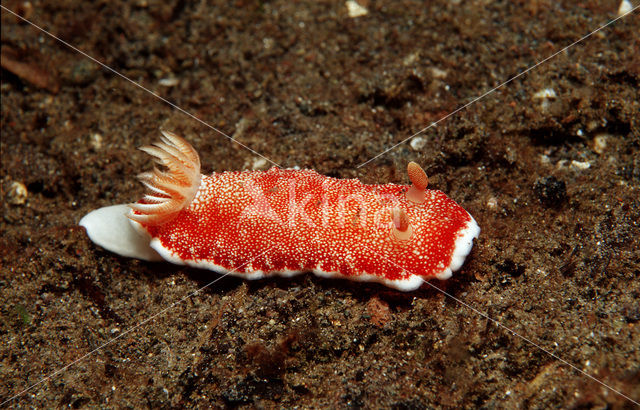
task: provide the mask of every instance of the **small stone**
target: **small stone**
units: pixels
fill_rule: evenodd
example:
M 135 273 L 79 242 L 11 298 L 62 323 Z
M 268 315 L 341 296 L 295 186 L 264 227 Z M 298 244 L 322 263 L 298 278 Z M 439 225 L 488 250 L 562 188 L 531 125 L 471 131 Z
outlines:
M 430 70 L 432 76 L 436 79 L 443 79 L 447 77 L 448 73 L 447 71 L 435 67 L 431 67 Z
M 73 85 L 84 86 L 89 84 L 95 81 L 99 72 L 99 68 L 92 62 L 85 59 L 81 59 L 68 65 L 68 68 L 62 68 L 62 76 Z
M 587 161 L 580 161 L 572 160 L 571 163 L 571 168 L 572 168 L 576 170 L 580 170 L 580 171 L 589 169 L 591 166 L 591 164 Z
M 26 187 L 23 183 L 14 181 L 10 184 L 9 189 L 7 193 L 7 200 L 9 204 L 16 205 L 21 205 L 25 204 L 28 196 L 28 191 Z
M 492 196 L 492 197 L 489 198 L 487 202 L 487 207 L 493 210 L 494 210 L 497 208 L 498 204 L 498 202 L 496 198 Z
M 564 181 L 560 180 L 553 176 L 540 178 L 534 183 L 534 191 L 538 197 L 539 201 L 543 204 L 549 206 L 558 206 L 566 200 L 566 185 Z
M 622 0 L 619 6 L 618 11 L 618 15 L 619 17 L 624 15 L 632 11 L 633 7 L 630 1 L 626 0 Z
M 249 125 L 249 120 L 248 122 L 247 118 L 241 118 L 236 125 L 236 128 L 232 137 L 233 140 L 240 139 Z
M 420 55 L 419 54 L 418 52 L 414 52 L 403 59 L 403 65 L 408 66 L 414 66 L 418 60 Z
M 544 154 L 541 154 L 540 156 L 540 160 L 541 164 L 542 164 L 546 165 L 551 164 L 551 160 L 549 156 Z
M 275 40 L 273 38 L 269 37 L 265 37 L 262 41 L 263 42 L 263 46 L 265 50 L 268 50 L 273 48 L 275 44 Z
M 586 130 L 587 132 L 591 132 L 595 130 L 599 127 L 599 122 L 595 120 L 592 120 L 586 124 Z
M 418 136 L 413 138 L 410 142 L 410 144 L 411 148 L 415 151 L 420 151 L 426 144 L 426 139 L 420 136 Z
M 347 8 L 349 17 L 354 18 L 364 16 L 368 14 L 368 10 L 364 7 L 359 4 L 356 1 L 350 0 L 345 3 Z
M 550 88 L 546 88 L 537 92 L 533 95 L 533 99 L 545 100 L 549 99 L 553 99 L 557 98 L 557 94 L 555 93 L 554 89 Z
M 33 14 L 34 7 L 30 1 L 24 1 L 17 4 L 16 10 L 17 14 L 24 18 L 24 19 L 29 20 Z M 19 23 L 23 23 L 23 21 L 19 19 L 15 19 Z
M 92 133 L 89 137 L 89 143 L 92 148 L 96 151 L 100 151 L 103 146 L 103 138 L 101 134 L 99 133 Z
M 539 109 L 543 112 L 547 111 L 549 107 L 551 100 L 556 100 L 557 96 L 555 92 L 552 88 L 545 88 L 535 93 L 532 98 L 537 101 L 539 101 Z
M 259 170 L 265 168 L 268 164 L 266 159 L 259 157 L 256 158 L 255 157 L 252 163 L 252 170 Z
M 599 154 L 603 154 L 606 151 L 608 139 L 608 135 L 604 134 L 600 134 L 596 136 L 595 136 L 593 140 L 594 147 L 594 151 Z
M 167 77 L 169 78 L 164 78 L 159 80 L 159 85 L 166 87 L 171 87 L 175 86 L 179 84 L 179 79 L 174 77 Z

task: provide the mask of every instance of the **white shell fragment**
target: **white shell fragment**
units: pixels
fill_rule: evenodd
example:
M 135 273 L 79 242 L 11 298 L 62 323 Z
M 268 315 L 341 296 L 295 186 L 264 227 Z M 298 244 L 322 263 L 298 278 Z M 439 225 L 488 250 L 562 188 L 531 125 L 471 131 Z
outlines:
M 410 142 L 410 144 L 411 148 L 415 151 L 420 151 L 426 144 L 426 139 L 420 136 L 418 136 L 413 138 Z
M 580 171 L 589 169 L 591 166 L 591 164 L 587 161 L 580 161 L 572 160 L 570 165 L 571 167 L 572 168 L 576 170 L 580 170 Z
M 159 85 L 167 87 L 171 87 L 175 86 L 179 84 L 179 79 L 174 77 L 167 77 L 169 78 L 164 78 L 159 80 Z
M 600 134 L 595 136 L 593 140 L 594 150 L 597 154 L 602 154 L 606 151 L 608 143 L 608 135 L 606 134 Z
M 448 73 L 447 71 L 440 69 L 436 67 L 431 67 L 430 70 L 432 76 L 436 79 L 444 79 L 447 77 Z
M 553 88 L 545 88 L 535 93 L 532 98 L 539 103 L 539 108 L 542 112 L 546 111 L 549 107 L 551 100 L 555 100 L 557 97 L 557 95 Z
M 558 98 L 553 88 L 546 88 L 537 92 L 533 95 L 533 99 L 540 100 L 546 100 Z
M 618 13 L 617 13 L 619 17 L 624 15 L 632 11 L 633 7 L 630 1 L 626 0 L 622 0 L 620 4 L 618 9 Z
M 266 168 L 269 165 L 266 159 L 258 157 L 253 159 L 251 168 L 253 169 L 251 170 L 258 170 Z
M 21 205 L 25 204 L 28 196 L 28 191 L 25 185 L 20 182 L 15 181 L 10 184 L 7 194 L 7 200 L 9 204 L 16 205 Z
M 359 4 L 355 1 L 351 0 L 345 2 L 347 8 L 349 17 L 354 18 L 364 16 L 368 14 L 368 10 L 364 7 Z

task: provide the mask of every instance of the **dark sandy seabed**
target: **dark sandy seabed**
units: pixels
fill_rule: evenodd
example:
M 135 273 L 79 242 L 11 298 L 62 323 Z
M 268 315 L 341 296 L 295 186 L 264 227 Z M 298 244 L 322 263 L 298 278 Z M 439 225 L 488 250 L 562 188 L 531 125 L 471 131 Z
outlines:
M 619 1 L 367 1 L 368 15 L 351 19 L 344 1 L 269 1 L 203 2 L 140 0 L 132 2 L 13 2 L 1 3 L 285 167 L 302 166 L 333 177 L 358 178 L 367 183 L 407 183 L 405 164 L 412 160 L 424 165 L 433 187 L 444 191 L 474 216 L 483 230 L 461 272 L 437 286 L 632 399 L 640 401 L 640 227 L 640 132 L 638 87 L 640 79 L 640 14 L 638 10 L 428 130 L 411 145 L 407 142 L 358 170 L 358 165 L 616 17 Z M 134 175 L 151 167 L 149 157 L 134 148 L 157 140 L 159 127 L 185 135 L 201 153 L 204 173 L 269 167 L 255 155 L 2 10 L 2 89 L 0 398 L 7 399 L 164 309 L 162 314 L 9 402 L 12 407 L 272 407 L 501 408 L 633 408 L 635 404 L 429 286 L 405 294 L 374 284 L 319 279 L 312 275 L 250 282 L 226 277 L 174 307 L 170 305 L 219 276 L 211 272 L 121 258 L 94 246 L 77 223 L 84 214 L 100 206 L 134 201 L 144 192 Z M 556 98 L 537 98 L 535 93 L 552 88 Z

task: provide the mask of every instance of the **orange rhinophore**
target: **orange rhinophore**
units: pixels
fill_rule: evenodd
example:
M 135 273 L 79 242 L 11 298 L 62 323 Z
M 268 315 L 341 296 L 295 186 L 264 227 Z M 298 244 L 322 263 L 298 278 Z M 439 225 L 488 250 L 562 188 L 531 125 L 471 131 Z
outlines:
M 425 191 L 428 185 L 428 178 L 425 172 L 417 163 L 413 162 L 409 162 L 407 167 L 407 171 L 410 180 L 412 184 L 406 194 L 407 199 L 417 204 L 421 204 L 425 202 Z

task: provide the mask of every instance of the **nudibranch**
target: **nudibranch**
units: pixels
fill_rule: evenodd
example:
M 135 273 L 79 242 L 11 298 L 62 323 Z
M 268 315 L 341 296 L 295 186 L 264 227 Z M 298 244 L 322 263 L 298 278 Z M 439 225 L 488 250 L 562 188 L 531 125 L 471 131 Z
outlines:
M 428 178 L 420 166 L 412 162 L 407 165 L 411 186 L 391 184 L 366 186 L 357 179 L 339 179 L 323 176 L 312 170 L 281 169 L 274 167 L 267 171 L 221 172 L 206 176 L 200 174 L 200 159 L 194 148 L 182 138 L 170 132 L 162 131 L 161 142 L 141 148 L 164 167 L 138 176 L 149 192 L 135 204 L 104 207 L 91 212 L 79 221 L 93 242 L 120 255 L 153 261 L 162 260 L 251 279 L 257 279 L 274 275 L 289 276 L 310 271 L 319 276 L 377 282 L 402 291 L 414 291 L 430 278 L 448 279 L 464 262 L 481 230 L 471 215 L 441 191 L 427 189 Z

